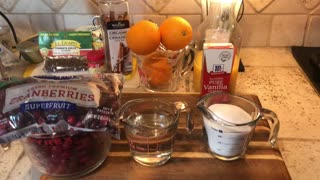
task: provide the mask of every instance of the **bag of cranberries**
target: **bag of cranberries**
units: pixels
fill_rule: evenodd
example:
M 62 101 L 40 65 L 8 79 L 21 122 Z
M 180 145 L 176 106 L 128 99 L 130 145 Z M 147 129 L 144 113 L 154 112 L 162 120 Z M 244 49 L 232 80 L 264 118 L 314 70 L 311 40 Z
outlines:
M 118 139 L 120 135 L 119 122 L 116 114 L 120 107 L 120 100 L 123 83 L 123 77 L 118 74 L 97 74 L 91 75 L 86 75 L 57 77 L 58 76 L 43 76 L 6 80 L 0 80 L 0 144 L 10 142 L 27 136 L 31 134 L 39 134 L 81 132 L 87 132 L 106 131 Z

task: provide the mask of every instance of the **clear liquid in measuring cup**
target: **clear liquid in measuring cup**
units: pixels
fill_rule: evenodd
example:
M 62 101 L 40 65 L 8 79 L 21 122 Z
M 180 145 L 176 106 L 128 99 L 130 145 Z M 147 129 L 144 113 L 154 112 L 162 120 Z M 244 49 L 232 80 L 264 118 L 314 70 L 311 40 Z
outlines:
M 129 118 L 130 124 L 136 126 L 136 128 L 126 129 L 126 133 L 132 155 L 135 160 L 140 163 L 147 166 L 155 166 L 163 164 L 169 160 L 173 151 L 173 147 L 175 134 L 175 128 L 170 125 L 173 117 L 161 112 L 155 112 L 151 111 L 149 112 L 145 112 L 133 115 Z
M 251 125 L 237 126 L 232 126 L 232 124 L 240 124 L 247 123 L 252 121 L 252 117 L 246 112 L 242 109 L 237 106 L 228 104 L 214 104 L 209 107 L 210 111 L 214 113 L 212 115 L 216 121 L 208 119 L 204 116 L 203 117 L 204 121 L 204 125 L 207 133 L 208 138 L 208 142 L 210 150 L 216 154 L 223 156 L 229 157 L 236 156 L 241 156 L 244 152 L 250 136 L 252 129 Z M 224 121 L 223 123 L 221 119 Z

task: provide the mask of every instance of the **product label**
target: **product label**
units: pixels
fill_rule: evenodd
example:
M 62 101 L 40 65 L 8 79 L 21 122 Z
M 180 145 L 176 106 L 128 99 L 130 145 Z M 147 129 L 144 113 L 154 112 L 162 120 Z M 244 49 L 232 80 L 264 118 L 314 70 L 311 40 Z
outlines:
M 131 136 L 131 135 L 127 137 L 128 139 L 129 144 L 130 148 L 133 151 L 140 152 L 149 152 L 147 153 L 156 152 L 162 152 L 171 151 L 173 147 L 174 141 L 174 136 L 169 135 L 164 137 L 158 137 L 154 138 L 146 137 L 141 137 Z
M 133 71 L 132 70 L 132 62 L 130 54 L 130 51 L 127 45 L 125 37 L 127 32 L 129 28 L 129 22 L 128 20 L 124 20 L 122 21 L 111 21 L 107 22 L 107 32 L 108 40 L 107 38 L 109 49 L 109 50 L 112 72 L 127 74 L 128 74 Z
M 88 64 L 89 68 L 89 73 L 95 74 L 96 73 L 103 73 L 105 70 L 104 62 L 100 63 L 90 63 Z
M 88 51 L 92 50 L 92 36 L 90 31 L 84 31 L 80 32 L 39 32 L 39 46 L 41 55 L 44 57 L 61 56 L 84 56 L 86 55 Z
M 63 109 L 73 108 L 73 105 L 69 103 L 65 103 L 66 101 L 73 102 L 82 106 L 87 107 L 97 107 L 99 104 L 100 94 L 100 90 L 97 88 L 88 86 L 88 84 L 68 84 L 64 85 L 52 83 L 31 83 L 29 84 L 21 85 L 6 89 L 5 105 L 2 113 L 8 112 L 19 107 L 25 109 L 44 108 L 42 109 L 57 108 L 65 108 Z M 35 102 L 33 101 L 44 102 L 34 104 L 29 101 Z M 20 105 L 25 103 L 27 101 L 29 102 L 20 107 Z
M 203 57 L 202 88 L 202 94 L 206 94 L 212 92 L 218 91 L 222 91 L 229 92 L 230 90 L 230 79 L 234 60 L 235 56 L 235 50 L 234 46 L 230 43 L 204 43 Z
M 245 148 L 247 144 L 251 130 L 250 126 L 231 127 L 223 126 L 204 117 L 203 116 L 204 121 L 204 125 L 208 136 L 208 143 L 211 151 L 212 151 L 217 154 L 224 156 L 229 156 L 227 157 L 241 155 L 246 148 Z
M 18 130 L 20 131 L 14 131 L 4 134 L 3 133 L 0 137 L 0 144 L 7 143 L 15 140 L 20 139 L 27 136 L 28 135 L 34 133 L 42 133 L 42 130 L 36 125 L 38 124 L 32 124 L 32 125 L 25 127 L 21 129 Z
M 16 78 L 12 81 L 3 81 L 0 85 L 0 144 L 9 142 L 26 136 L 31 133 L 43 134 L 52 133 L 72 133 L 76 131 L 87 132 L 96 132 L 94 131 L 108 132 L 117 138 L 120 138 L 119 124 L 116 112 L 120 109 L 120 101 L 119 99 L 123 85 L 121 77 L 115 74 L 97 74 L 95 77 L 82 75 L 76 76 L 43 76 L 24 78 Z

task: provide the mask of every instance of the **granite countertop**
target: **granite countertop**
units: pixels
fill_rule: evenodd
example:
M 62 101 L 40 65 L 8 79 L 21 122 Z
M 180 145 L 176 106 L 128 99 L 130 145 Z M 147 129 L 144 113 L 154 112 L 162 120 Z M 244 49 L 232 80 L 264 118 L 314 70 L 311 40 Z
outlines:
M 244 73 L 239 73 L 237 82 L 236 93 L 245 94 L 257 94 L 264 108 L 271 109 L 277 114 L 281 124 L 278 141 L 278 145 L 280 149 L 291 176 L 293 180 L 320 179 L 320 144 L 318 143 L 320 139 L 317 132 L 320 127 L 320 123 L 317 121 L 320 116 L 320 97 L 314 89 L 294 59 L 289 48 L 243 48 L 241 56 L 246 69 Z M 19 142 L 13 142 L 8 150 L 0 149 L 0 179 L 27 179 L 38 179 L 39 175 L 32 167 L 30 162 L 23 152 L 23 148 Z M 128 88 L 124 91 L 131 92 L 137 91 L 136 87 L 132 89 Z M 129 83 L 131 88 L 136 81 L 136 78 Z M 191 87 L 180 87 L 188 91 Z

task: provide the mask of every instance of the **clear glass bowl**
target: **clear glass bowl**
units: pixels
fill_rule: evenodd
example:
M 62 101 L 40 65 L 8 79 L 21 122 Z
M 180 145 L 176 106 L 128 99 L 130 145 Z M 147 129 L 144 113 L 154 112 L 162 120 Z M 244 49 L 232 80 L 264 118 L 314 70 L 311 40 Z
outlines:
M 22 141 L 25 151 L 34 166 L 41 172 L 53 177 L 66 178 L 73 178 L 82 176 L 94 170 L 103 163 L 109 152 L 111 145 L 111 136 L 105 132 L 77 132 L 79 133 L 67 134 L 56 134 L 54 135 L 50 134 L 43 135 L 45 134 L 32 135 L 25 138 Z

